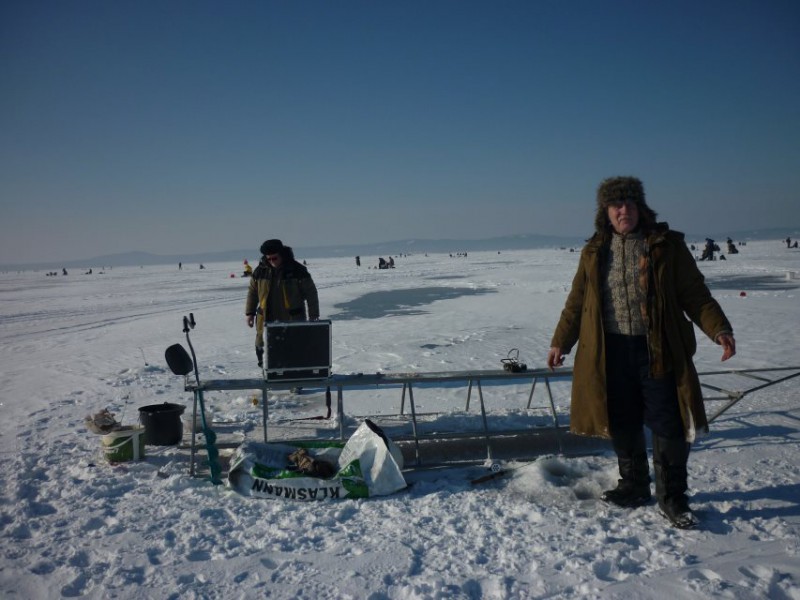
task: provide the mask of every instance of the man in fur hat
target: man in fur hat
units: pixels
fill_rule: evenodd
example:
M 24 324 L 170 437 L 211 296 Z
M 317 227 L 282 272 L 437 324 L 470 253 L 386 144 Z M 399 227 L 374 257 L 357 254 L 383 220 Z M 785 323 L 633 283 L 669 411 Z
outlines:
M 617 487 L 603 492 L 602 500 L 624 507 L 636 507 L 651 501 L 650 480 L 644 425 L 652 431 L 656 497 L 661 511 L 676 527 L 687 528 L 697 524 L 687 501 L 687 468 L 690 446 L 698 434 L 709 430 L 698 376 L 692 361 L 696 346 L 692 322 L 723 348 L 722 361 L 730 359 L 736 352 L 731 324 L 710 292 L 681 234 L 669 229 L 667 224 L 656 222 L 656 214 L 646 203 L 642 181 L 633 177 L 614 177 L 604 180 L 598 187 L 594 234 L 583 248 L 577 272 L 553 337 L 546 361 L 551 370 L 563 364 L 564 356 L 578 343 L 574 362 L 570 425 L 572 433 L 610 438 L 618 460 L 620 478 Z
M 265 322 L 318 320 L 320 316 L 318 294 L 313 279 L 305 266 L 296 261 L 291 247 L 285 246 L 276 238 L 264 242 L 260 248 L 262 257 L 249 282 L 245 311 L 247 325 L 252 328 L 255 323 L 257 331 L 255 347 L 259 368 L 263 365 L 264 348 L 263 343 L 263 330 Z

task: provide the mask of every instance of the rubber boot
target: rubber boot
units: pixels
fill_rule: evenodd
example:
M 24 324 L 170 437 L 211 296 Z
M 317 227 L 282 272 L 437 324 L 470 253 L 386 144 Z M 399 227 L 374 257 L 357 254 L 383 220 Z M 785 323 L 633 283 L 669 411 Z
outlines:
M 697 525 L 697 520 L 690 509 L 686 493 L 688 489 L 688 476 L 687 465 L 690 449 L 690 445 L 683 439 L 670 439 L 654 436 L 653 458 L 655 471 L 657 501 L 662 514 L 676 527 L 683 529 L 691 528 Z
M 612 439 L 613 448 L 617 456 L 620 477 L 616 488 L 604 491 L 600 498 L 604 501 L 628 508 L 633 508 L 646 504 L 651 500 L 649 466 L 644 431 L 642 430 L 636 432 L 616 433 Z
M 264 349 L 261 347 L 256 346 L 255 351 L 256 353 L 258 366 L 261 367 L 263 366 L 263 361 Z

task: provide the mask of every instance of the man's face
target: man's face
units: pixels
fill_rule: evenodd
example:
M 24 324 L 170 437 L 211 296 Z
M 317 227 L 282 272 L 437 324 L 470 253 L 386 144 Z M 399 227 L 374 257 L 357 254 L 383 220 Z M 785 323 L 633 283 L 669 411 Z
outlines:
M 612 202 L 608 205 L 607 212 L 609 220 L 614 230 L 619 234 L 624 235 L 632 232 L 637 228 L 639 219 L 639 213 L 637 204 L 634 201 L 628 200 Z
M 267 261 L 275 268 L 279 268 L 282 263 L 282 258 L 280 254 L 270 254 L 266 256 Z

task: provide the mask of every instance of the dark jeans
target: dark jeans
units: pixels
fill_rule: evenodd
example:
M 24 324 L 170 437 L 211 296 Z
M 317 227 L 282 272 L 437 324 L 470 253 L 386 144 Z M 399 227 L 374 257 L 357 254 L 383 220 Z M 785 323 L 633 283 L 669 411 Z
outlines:
M 666 439 L 683 439 L 685 435 L 679 408 L 675 378 L 672 373 L 662 378 L 652 378 L 649 374 L 649 353 L 645 336 L 627 336 L 608 333 L 605 337 L 606 351 L 606 369 L 609 424 L 612 437 L 620 435 L 632 435 L 641 431 L 645 424 L 656 435 Z

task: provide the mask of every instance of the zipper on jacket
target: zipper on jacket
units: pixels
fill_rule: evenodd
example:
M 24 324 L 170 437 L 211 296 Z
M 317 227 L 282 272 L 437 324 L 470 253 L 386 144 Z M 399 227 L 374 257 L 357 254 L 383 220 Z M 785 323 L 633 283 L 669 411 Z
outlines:
M 647 265 L 647 280 L 648 286 L 646 298 L 647 314 L 646 341 L 648 356 L 648 367 L 650 376 L 653 377 L 653 359 L 651 349 L 651 344 L 652 336 L 651 336 L 653 313 L 653 299 L 655 292 L 654 279 L 654 270 L 651 257 L 649 240 L 645 239 L 644 248 L 644 254 Z

